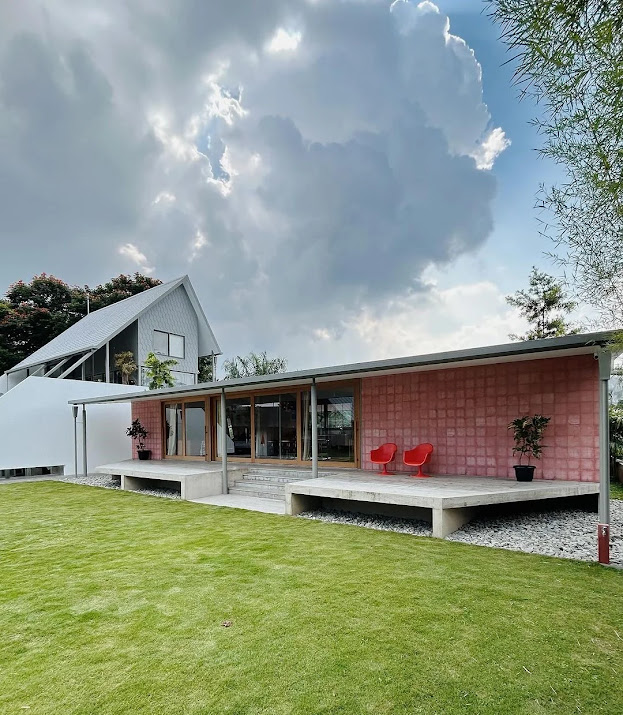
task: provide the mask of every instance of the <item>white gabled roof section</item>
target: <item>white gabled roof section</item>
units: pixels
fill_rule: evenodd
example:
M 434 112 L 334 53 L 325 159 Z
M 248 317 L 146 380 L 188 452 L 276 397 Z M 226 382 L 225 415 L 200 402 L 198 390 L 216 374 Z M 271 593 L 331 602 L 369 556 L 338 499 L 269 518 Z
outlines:
M 8 372 L 25 369 L 71 356 L 99 349 L 132 323 L 156 303 L 179 287 L 183 286 L 197 315 L 199 336 L 199 355 L 221 354 L 220 348 L 210 327 L 188 277 L 184 276 L 95 311 L 86 316 L 12 368 Z
M 184 276 L 182 280 L 185 289 L 189 299 L 197 315 L 198 323 L 198 342 L 199 356 L 207 356 L 213 353 L 220 356 L 222 352 L 203 310 L 188 276 Z

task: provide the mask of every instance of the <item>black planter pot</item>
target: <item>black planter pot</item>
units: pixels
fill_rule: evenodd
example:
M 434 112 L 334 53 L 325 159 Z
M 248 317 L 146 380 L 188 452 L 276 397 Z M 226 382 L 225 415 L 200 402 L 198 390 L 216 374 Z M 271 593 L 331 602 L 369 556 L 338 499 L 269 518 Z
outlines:
M 535 469 L 535 465 L 514 465 L 514 468 L 517 481 L 525 482 L 529 482 L 533 480 Z
M 141 449 L 143 450 L 137 450 L 138 458 L 140 460 L 149 460 L 151 456 L 151 450 L 145 449 Z

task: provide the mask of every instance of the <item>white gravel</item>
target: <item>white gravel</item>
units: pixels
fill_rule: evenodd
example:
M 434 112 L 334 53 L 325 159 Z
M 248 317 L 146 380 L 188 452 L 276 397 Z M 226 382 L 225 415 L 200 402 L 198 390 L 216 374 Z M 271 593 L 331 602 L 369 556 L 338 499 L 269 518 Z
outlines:
M 487 516 L 475 519 L 446 538 L 449 540 L 472 544 L 578 560 L 595 561 L 597 543 L 597 514 L 579 510 L 563 509 L 565 510 L 524 512 L 513 515 Z M 421 521 L 334 511 L 309 511 L 299 515 L 304 518 L 358 526 L 380 530 L 401 532 L 421 536 L 432 536 L 431 525 Z M 611 505 L 611 563 L 623 567 L 623 500 L 612 500 Z
M 58 481 L 105 488 L 110 489 L 120 489 L 120 479 L 112 477 L 108 475 L 95 475 L 81 476 L 59 478 Z M 181 499 L 179 491 L 168 489 L 150 489 L 145 488 L 136 490 L 135 493 L 146 495 L 175 499 Z

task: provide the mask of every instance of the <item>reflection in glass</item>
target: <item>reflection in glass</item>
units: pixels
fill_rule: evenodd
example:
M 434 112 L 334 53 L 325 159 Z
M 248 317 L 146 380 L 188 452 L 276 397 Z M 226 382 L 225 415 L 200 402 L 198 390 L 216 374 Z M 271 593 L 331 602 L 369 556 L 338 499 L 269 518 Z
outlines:
M 227 441 L 227 454 L 238 457 L 251 457 L 251 404 L 250 397 L 226 399 L 226 422 L 225 426 Z M 221 457 L 222 428 L 220 402 L 217 402 L 217 456 Z
M 179 403 L 165 405 L 165 414 L 166 456 L 181 456 L 183 447 L 182 432 L 182 405 Z
M 264 395 L 255 397 L 255 458 L 296 459 L 297 455 L 296 414 L 296 394 L 284 394 L 282 395 Z
M 185 404 L 185 424 L 186 456 L 205 456 L 205 401 L 198 401 Z
M 354 462 L 354 394 L 351 386 L 337 389 L 317 389 L 317 398 L 318 452 L 320 460 L 331 461 Z M 302 393 L 302 425 L 303 449 L 302 456 L 305 461 L 311 459 L 311 416 L 310 393 L 307 391 Z

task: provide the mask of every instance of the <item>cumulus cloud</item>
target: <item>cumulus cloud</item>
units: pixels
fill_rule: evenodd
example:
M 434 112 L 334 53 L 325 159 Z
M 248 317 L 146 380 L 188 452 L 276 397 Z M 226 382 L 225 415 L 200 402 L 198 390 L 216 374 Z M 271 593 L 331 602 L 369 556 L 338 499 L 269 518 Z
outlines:
M 188 271 L 226 349 L 268 348 L 278 334 L 294 341 L 314 329 L 316 336 L 335 336 L 365 322 L 381 306 L 430 300 L 432 288 L 423 277 L 431 266 L 443 267 L 481 247 L 491 233 L 495 178 L 489 170 L 508 143 L 502 128 L 495 128 L 482 97 L 482 70 L 470 47 L 450 31 L 449 19 L 432 3 L 361 1 L 249 0 L 215 3 L 174 0 L 99 3 L 94 0 L 26 0 L 14 6 L 0 31 L 0 215 L 0 242 L 15 247 L 11 265 L 0 266 L 0 281 L 6 283 L 39 270 L 52 271 L 78 283 L 101 281 L 130 262 L 165 279 Z
M 118 251 L 120 255 L 127 257 L 130 261 L 134 263 L 137 268 L 144 273 L 149 275 L 154 272 L 154 267 L 148 265 L 148 260 L 144 253 L 142 253 L 133 243 L 127 243 L 119 247 Z

